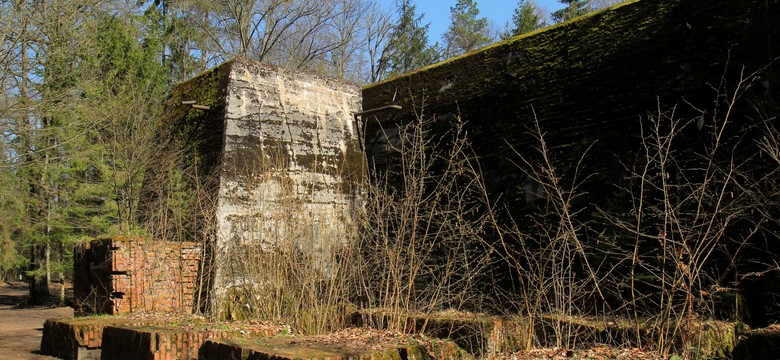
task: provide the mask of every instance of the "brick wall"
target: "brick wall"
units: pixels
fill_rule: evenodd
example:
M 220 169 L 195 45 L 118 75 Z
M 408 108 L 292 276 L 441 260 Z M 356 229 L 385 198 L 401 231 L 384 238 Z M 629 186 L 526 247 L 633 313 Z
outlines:
M 47 319 L 44 324 L 41 341 L 40 354 L 47 355 L 67 360 L 100 359 L 104 327 L 111 326 L 152 325 L 166 320 L 137 319 L 129 318 L 105 317 L 89 317 L 62 319 Z
M 77 315 L 104 314 L 122 314 L 148 311 L 163 312 L 192 313 L 195 293 L 197 288 L 201 249 L 199 244 L 188 242 L 172 242 L 154 241 L 138 238 L 109 238 L 94 240 L 77 246 L 74 256 L 74 301 Z
M 201 317 L 189 315 L 170 315 L 158 316 L 137 315 L 116 317 L 110 316 L 85 317 L 66 319 L 47 319 L 44 325 L 41 343 L 41 354 L 52 356 L 67 360 L 104 359 L 120 360 L 125 359 L 197 359 L 199 348 L 206 339 L 264 336 L 274 336 L 293 332 L 289 326 L 256 321 L 221 323 L 207 323 Z
M 247 323 L 232 323 L 233 327 L 226 326 L 221 328 L 215 324 L 195 324 L 130 327 L 121 326 L 105 328 L 103 337 L 102 350 L 103 357 L 107 359 L 124 360 L 193 360 L 198 359 L 198 352 L 204 342 L 209 339 L 257 337 L 275 336 L 289 332 L 289 327 L 285 326 L 246 322 Z

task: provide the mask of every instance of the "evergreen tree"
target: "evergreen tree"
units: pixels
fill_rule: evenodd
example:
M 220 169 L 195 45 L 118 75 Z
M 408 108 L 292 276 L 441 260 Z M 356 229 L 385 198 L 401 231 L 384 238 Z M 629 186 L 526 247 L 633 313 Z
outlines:
M 29 261 L 24 255 L 24 251 L 19 238 L 19 230 L 24 220 L 26 201 L 26 192 L 18 174 L 18 170 L 15 166 L 13 155 L 5 145 L 12 142 L 3 133 L 0 137 L 0 172 L 0 281 L 18 280 L 15 275 L 22 273 L 27 267 Z
M 184 81 L 206 70 L 207 63 L 205 45 L 206 33 L 212 29 L 202 28 L 207 26 L 209 13 L 209 7 L 197 1 L 141 0 L 136 4 L 140 7 L 147 6 L 142 18 L 142 29 L 147 38 L 154 37 L 160 46 L 158 56 L 163 65 L 167 68 L 170 76 L 174 82 Z M 202 18 L 207 19 L 199 25 L 198 21 Z
M 78 93 L 72 91 L 77 80 L 72 70 L 77 63 L 71 52 L 81 46 L 81 28 L 86 20 L 79 10 L 85 3 L 81 1 L 54 1 L 44 4 L 58 9 L 57 13 L 44 11 L 31 25 L 40 30 L 41 36 L 30 40 L 38 50 L 30 71 L 38 76 L 30 86 L 35 89 L 35 96 L 30 96 L 25 100 L 29 105 L 24 118 L 18 123 L 26 128 L 21 132 L 20 145 L 24 154 L 19 173 L 26 187 L 27 203 L 25 223 L 21 237 L 29 254 L 28 275 L 30 295 L 28 302 L 35 303 L 50 295 L 48 285 L 52 279 L 52 251 L 61 248 L 62 232 L 60 216 L 64 197 L 69 194 L 68 189 L 63 187 L 63 180 L 67 179 L 68 161 L 74 154 L 67 148 L 76 132 L 70 132 Z M 31 6 L 31 11 L 39 10 L 35 4 L 24 4 Z
M 586 14 L 592 12 L 591 0 L 558 0 L 560 2 L 568 5 L 563 8 L 552 13 L 551 15 L 554 21 L 557 22 L 567 21 Z
M 37 31 L 21 31 L 26 37 L 19 40 L 13 52 L 21 55 L 4 58 L 4 67 L 15 70 L 14 78 L 0 76 L 3 86 L 9 84 L 8 79 L 20 79 L 13 103 L 0 104 L 10 116 L 0 121 L 11 125 L 2 136 L 1 202 L 5 208 L 0 214 L 0 269 L 6 272 L 27 264 L 31 303 L 49 295 L 48 284 L 56 273 L 61 281 L 70 270 L 72 244 L 80 239 L 120 232 L 129 227 L 127 206 L 121 207 L 127 183 L 139 184 L 143 157 L 154 151 L 138 145 L 154 133 L 157 114 L 147 111 L 161 107 L 159 100 L 170 83 L 159 57 L 163 53 L 157 39 L 144 35 L 144 18 L 118 8 L 83 12 L 84 2 L 59 0 L 46 3 L 59 11 L 39 12 L 39 3 L 22 2 L 18 7 L 6 9 L 22 26 Z M 128 170 L 128 161 L 136 162 L 131 175 Z M 25 254 L 29 260 L 21 261 L 20 254 Z M 60 293 L 64 292 L 64 283 L 60 282 Z
M 629 0 L 591 0 L 591 5 L 594 10 L 596 10 L 604 8 L 618 4 L 628 1 Z
M 374 17 L 385 24 L 371 29 L 371 35 L 363 35 L 370 1 L 350 0 L 315 2 L 304 0 L 267 1 L 145 0 L 135 1 L 47 0 L 4 2 L 0 3 L 0 32 L 4 47 L 0 48 L 0 86 L 5 94 L 0 103 L 0 276 L 27 270 L 32 301 L 48 296 L 49 281 L 59 273 L 68 273 L 72 242 L 95 236 L 139 232 L 136 214 L 141 183 L 151 154 L 155 154 L 154 137 L 165 94 L 172 83 L 187 79 L 208 67 L 236 55 L 239 49 L 259 60 L 342 76 L 359 73 L 366 56 L 357 50 L 366 36 L 374 35 L 375 59 L 386 53 L 390 70 L 398 73 L 426 65 L 438 59 L 436 49 L 427 45 L 427 31 L 408 0 L 403 2 L 404 18 L 394 30 L 393 51 L 382 51 L 389 42 L 390 15 Z M 239 42 L 233 35 L 250 35 Z M 178 189 L 180 184 L 160 184 Z M 229 46 L 239 43 L 245 48 Z
M 459 55 L 482 47 L 490 43 L 492 39 L 489 35 L 488 20 L 483 17 L 479 17 L 479 11 L 477 7 L 477 3 L 473 0 L 458 0 L 455 6 L 450 9 L 451 13 L 451 24 L 447 32 L 443 35 L 446 48 L 445 56 L 449 57 Z
M 177 70 L 158 60 L 165 45 L 154 32 L 145 35 L 141 32 L 152 20 L 145 16 L 131 16 L 125 19 L 105 15 L 97 17 L 95 35 L 88 50 L 82 54 L 82 65 L 78 70 L 80 77 L 79 88 L 84 97 L 85 111 L 80 117 L 88 128 L 81 129 L 82 139 L 91 144 L 79 149 L 80 163 L 73 163 L 73 178 L 80 180 L 73 202 L 83 207 L 67 213 L 74 218 L 71 223 L 82 225 L 77 231 L 88 236 L 111 231 L 125 232 L 134 227 L 134 214 L 143 173 L 149 155 L 152 138 L 156 130 L 156 121 L 161 104 L 157 99 L 163 98 L 170 82 L 170 76 L 177 76 Z
M 419 68 L 430 64 L 438 60 L 440 56 L 436 48 L 428 45 L 428 30 L 429 24 L 421 25 L 423 15 L 417 16 L 415 6 L 411 4 L 411 0 L 400 0 L 397 4 L 398 20 L 397 24 L 393 27 L 392 32 L 385 54 L 386 61 L 384 62 L 389 70 L 388 73 L 390 76 L 395 75 Z
M 545 27 L 547 25 L 539 8 L 529 0 L 519 0 L 514 12 L 512 19 L 512 28 L 507 31 L 501 38 L 507 38 L 520 35 L 526 33 Z

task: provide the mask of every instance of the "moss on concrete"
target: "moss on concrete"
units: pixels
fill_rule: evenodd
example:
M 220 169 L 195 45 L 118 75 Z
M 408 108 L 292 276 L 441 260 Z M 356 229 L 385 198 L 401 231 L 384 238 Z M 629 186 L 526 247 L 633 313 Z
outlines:
M 348 338 L 341 338 L 337 335 L 328 334 L 320 336 L 299 337 L 293 336 L 286 336 L 255 338 L 237 338 L 213 340 L 207 341 L 200 350 L 200 359 L 207 360 L 229 358 L 253 359 L 302 360 L 349 360 L 360 359 L 370 360 L 430 359 L 434 358 L 445 359 L 470 359 L 469 355 L 464 352 L 451 342 L 432 340 L 425 340 L 418 337 L 409 336 L 380 344 L 368 343 L 357 334 Z M 377 330 L 364 330 L 373 334 Z
M 739 76 L 743 65 L 746 73 L 763 68 L 774 58 L 764 50 L 780 46 L 780 37 L 757 36 L 756 32 L 778 34 L 778 25 L 764 22 L 766 16 L 780 15 L 778 0 L 770 1 L 766 10 L 764 1 L 720 1 L 642 0 L 630 2 L 536 32 L 507 40 L 464 55 L 364 87 L 364 109 L 378 108 L 394 102 L 405 106 L 395 119 L 409 122 L 415 111 L 450 119 L 460 118 L 469 134 L 488 181 L 489 191 L 509 201 L 524 198 L 513 176 L 519 171 L 509 160 L 515 151 L 532 159 L 536 141 L 530 133 L 536 118 L 545 133 L 553 159 L 563 172 L 589 149 L 588 158 L 582 165 L 588 173 L 599 173 L 594 180 L 619 176 L 623 168 L 619 162 L 630 163 L 638 142 L 640 119 L 660 109 L 669 109 L 685 100 L 702 109 L 712 106 L 714 97 L 710 84 L 717 84 L 725 72 L 728 81 Z M 376 122 L 371 121 L 367 133 L 377 131 Z M 687 116 L 686 107 L 681 106 L 677 115 Z
M 374 83 L 367 84 L 363 86 L 364 90 L 384 84 L 405 77 L 428 71 L 441 66 L 445 66 L 451 63 L 478 53 L 489 51 L 494 48 L 499 48 L 505 46 L 512 46 L 512 44 L 548 31 L 556 31 L 559 27 L 575 26 L 580 22 L 585 21 L 591 17 L 598 16 L 602 16 L 603 12 L 613 11 L 636 2 L 640 0 L 629 0 L 618 4 L 604 8 L 594 12 L 563 22 L 558 23 L 494 43 L 481 48 L 470 51 L 429 65 L 384 79 Z
M 164 115 L 162 119 L 162 134 L 169 133 L 179 145 L 193 150 L 191 154 L 203 173 L 208 173 L 216 167 L 221 155 L 224 141 L 224 119 L 230 73 L 235 60 L 231 60 L 192 79 L 179 84 L 174 87 L 166 104 Z M 197 105 L 211 107 L 207 110 L 197 109 L 189 104 L 181 104 L 186 101 L 195 101 Z
M 537 121 L 546 142 L 549 157 L 561 184 L 578 184 L 570 206 L 577 214 L 577 220 L 595 226 L 587 231 L 595 244 L 597 233 L 613 231 L 594 209 L 621 216 L 630 213 L 631 200 L 628 195 L 632 168 L 641 168 L 644 157 L 641 138 L 648 117 L 675 111 L 675 118 L 685 120 L 720 111 L 714 85 L 725 84 L 732 92 L 741 75 L 759 71 L 764 85 L 756 84 L 743 94 L 745 100 L 734 109 L 733 133 L 742 135 L 763 126 L 749 103 L 780 103 L 780 93 L 768 84 L 780 84 L 775 58 L 780 41 L 780 0 L 637 0 L 524 36 L 517 37 L 425 68 L 363 87 L 364 110 L 396 103 L 405 108 L 394 116 L 393 122 L 411 122 L 418 112 L 437 117 L 441 122 L 462 123 L 483 176 L 486 193 L 495 209 L 506 209 L 520 229 L 534 226 L 528 214 L 538 214 L 541 202 L 529 199 L 526 184 L 535 185 L 528 172 L 538 171 L 543 160 L 538 150 L 540 143 L 534 131 Z M 712 128 L 688 126 L 680 134 L 675 145 L 683 161 L 698 161 L 694 152 L 707 146 Z M 391 127 L 389 114 L 377 114 L 378 120 L 367 122 L 367 139 L 382 138 L 382 126 Z M 376 158 L 392 167 L 394 154 L 385 150 L 380 140 L 375 152 L 369 154 L 369 164 Z M 756 152 L 747 145 L 744 152 L 752 155 Z M 632 240 L 615 246 L 634 246 Z M 746 137 L 742 144 L 752 143 L 754 139 Z

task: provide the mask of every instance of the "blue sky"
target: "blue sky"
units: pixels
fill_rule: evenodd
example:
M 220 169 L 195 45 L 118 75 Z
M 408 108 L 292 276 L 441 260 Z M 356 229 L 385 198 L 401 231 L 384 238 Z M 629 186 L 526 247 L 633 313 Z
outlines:
M 450 7 L 454 6 L 457 0 L 413 0 L 416 6 L 417 15 L 424 14 L 423 22 L 427 23 L 430 22 L 429 33 L 429 38 L 430 42 L 440 41 L 442 35 L 447 29 L 450 23 Z M 510 20 L 518 0 L 475 0 L 480 11 L 480 15 L 487 18 L 495 24 L 500 30 L 504 30 L 504 24 Z M 562 7 L 562 4 L 556 0 L 535 0 L 534 3 L 545 10 L 545 13 L 549 13 Z M 381 0 L 389 9 L 394 7 L 395 0 Z

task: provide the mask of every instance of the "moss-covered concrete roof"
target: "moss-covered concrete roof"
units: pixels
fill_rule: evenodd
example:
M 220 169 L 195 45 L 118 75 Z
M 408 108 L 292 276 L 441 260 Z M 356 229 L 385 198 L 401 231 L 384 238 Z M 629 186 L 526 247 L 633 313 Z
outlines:
M 440 61 L 405 73 L 400 74 L 372 83 L 364 85 L 364 89 L 380 85 L 387 82 L 390 82 L 396 79 L 412 75 L 420 72 L 424 72 L 437 67 L 445 65 L 476 54 L 481 52 L 488 51 L 493 48 L 510 45 L 523 39 L 535 36 L 540 33 L 551 31 L 556 31 L 556 29 L 568 26 L 573 26 L 593 16 L 600 16 L 603 12 L 613 11 L 627 5 L 632 4 L 641 0 L 627 0 L 625 2 L 601 9 L 595 12 L 590 13 L 571 20 L 558 23 L 520 35 L 503 40 L 472 51 L 446 59 Z

